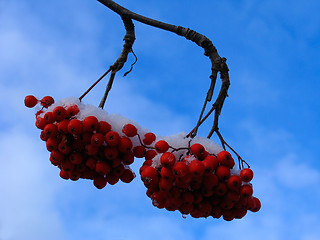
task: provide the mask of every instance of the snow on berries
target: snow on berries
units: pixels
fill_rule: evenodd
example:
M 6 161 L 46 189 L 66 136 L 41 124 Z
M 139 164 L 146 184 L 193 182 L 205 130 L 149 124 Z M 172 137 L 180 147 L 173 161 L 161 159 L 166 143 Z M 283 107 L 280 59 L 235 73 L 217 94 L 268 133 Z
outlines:
M 261 204 L 258 198 L 253 196 L 253 188 L 250 182 L 253 177 L 252 169 L 244 168 L 240 171 L 235 166 L 235 162 L 230 153 L 224 150 L 210 140 L 203 138 L 197 136 L 193 138 L 186 138 L 184 133 L 175 135 L 160 139 L 154 145 L 156 151 L 151 158 L 148 158 L 140 169 L 141 179 L 147 189 L 147 194 L 151 199 L 154 206 L 161 209 L 165 209 L 169 211 L 179 211 L 185 216 L 189 214 L 193 218 L 209 217 L 218 218 L 222 217 L 224 220 L 229 221 L 242 218 L 246 215 L 248 210 L 255 212 L 259 211 Z
M 60 177 L 64 179 L 70 179 L 75 181 L 81 178 L 93 180 L 93 185 L 99 189 L 104 188 L 108 183 L 112 185 L 116 184 L 119 180 L 125 183 L 131 182 L 135 177 L 135 173 L 131 170 L 130 166 L 134 161 L 135 157 L 144 157 L 146 152 L 146 147 L 153 143 L 155 139 L 154 134 L 143 129 L 134 122 L 121 116 L 113 114 L 109 114 L 102 110 L 90 105 L 85 105 L 75 98 L 62 99 L 56 103 L 52 97 L 46 96 L 39 101 L 35 96 L 30 95 L 25 98 L 25 107 L 35 107 L 39 102 L 42 108 L 36 113 L 36 127 L 42 130 L 39 137 L 46 142 L 46 147 L 50 154 L 50 162 L 60 169 Z M 142 147 L 140 136 L 146 140 Z
M 134 122 L 117 114 L 110 114 L 99 108 L 84 104 L 78 98 L 69 98 L 56 101 L 48 95 L 40 100 L 30 94 L 24 98 L 25 107 L 31 108 L 39 104 L 41 108 L 36 114 L 36 127 L 41 130 L 40 136 L 50 154 L 50 162 L 61 170 L 59 174 L 62 179 L 75 181 L 81 178 L 93 180 L 93 185 L 100 190 L 108 184 L 113 185 L 119 182 L 129 183 L 136 177 L 130 166 L 137 157 L 145 159 L 139 170 L 141 180 L 147 189 L 146 193 L 156 208 L 172 211 L 179 211 L 184 217 L 188 215 L 194 218 L 222 218 L 227 221 L 244 218 L 248 211 L 255 212 L 260 211 L 261 203 L 259 199 L 253 195 L 253 186 L 251 182 L 253 178 L 253 171 L 248 167 L 244 168 L 244 161 L 239 157 L 239 170 L 231 154 L 209 139 L 196 136 L 192 138 L 183 133 L 165 137 L 159 137 L 143 128 Z

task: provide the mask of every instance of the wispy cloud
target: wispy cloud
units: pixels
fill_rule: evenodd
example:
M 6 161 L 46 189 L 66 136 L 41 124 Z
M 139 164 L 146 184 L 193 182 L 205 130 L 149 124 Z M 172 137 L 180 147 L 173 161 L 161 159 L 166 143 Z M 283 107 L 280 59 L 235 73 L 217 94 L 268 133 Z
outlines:
M 63 228 L 61 225 L 60 217 L 54 206 L 54 196 L 59 189 L 59 185 L 54 182 L 52 177 L 53 173 L 48 167 L 47 157 L 44 151 L 39 147 L 43 145 L 26 135 L 24 129 L 18 128 L 0 134 L 1 156 L 0 181 L 1 202 L 0 207 L 2 213 L 0 217 L 0 238 L 5 239 L 58 239 L 63 236 Z

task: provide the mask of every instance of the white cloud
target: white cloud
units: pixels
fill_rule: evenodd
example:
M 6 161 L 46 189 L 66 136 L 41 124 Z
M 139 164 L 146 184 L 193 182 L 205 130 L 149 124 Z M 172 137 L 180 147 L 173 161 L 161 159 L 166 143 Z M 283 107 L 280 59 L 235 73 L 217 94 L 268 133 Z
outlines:
M 59 188 L 52 180 L 52 174 L 48 169 L 48 157 L 39 146 L 44 145 L 39 142 L 38 143 L 28 136 L 21 127 L 8 131 L 0 134 L 1 157 L 0 178 L 0 190 L 1 194 L 0 201 L 1 202 L 0 209 L 1 213 L 0 218 L 0 238 L 5 239 L 58 239 L 63 236 L 63 228 L 61 225 L 59 213 L 54 209 L 54 197 Z
M 292 188 L 297 189 L 305 187 L 313 187 L 317 188 L 320 182 L 320 173 L 317 169 L 313 168 L 304 162 L 302 156 L 298 157 L 297 155 L 293 154 L 289 154 L 282 159 L 276 164 L 275 169 L 276 173 L 276 177 L 284 186 Z

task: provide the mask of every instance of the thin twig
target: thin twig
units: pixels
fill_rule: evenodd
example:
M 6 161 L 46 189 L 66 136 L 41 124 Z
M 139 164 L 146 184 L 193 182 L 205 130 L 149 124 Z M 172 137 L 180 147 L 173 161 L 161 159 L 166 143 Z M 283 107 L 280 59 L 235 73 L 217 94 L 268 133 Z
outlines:
M 244 164 L 246 164 L 248 168 L 250 168 L 249 164 L 244 160 L 241 157 L 229 144 L 225 141 L 218 129 L 215 130 L 215 131 L 217 134 L 220 140 L 224 150 L 226 150 L 226 149 L 225 145 L 226 146 L 237 156 L 239 163 L 239 169 L 244 168 Z
M 104 95 L 101 100 L 100 105 L 99 103 L 99 108 L 102 108 L 103 110 L 108 94 L 110 91 L 111 90 L 114 79 L 116 72 L 117 71 L 112 71 L 107 85 Z
M 175 33 L 180 36 L 182 36 L 191 41 L 195 43 L 204 49 L 204 55 L 209 57 L 211 61 L 212 65 L 212 72 L 210 76 L 211 82 L 204 105 L 199 118 L 196 126 L 188 136 L 192 135 L 193 138 L 196 134 L 198 128 L 203 121 L 201 121 L 204 110 L 207 104 L 212 98 L 217 76 L 217 72 L 220 72 L 221 76 L 222 83 L 220 91 L 217 99 L 214 104 L 218 111 L 215 112 L 216 116 L 219 116 L 230 84 L 227 65 L 225 63 L 225 58 L 221 58 L 218 53 L 217 50 L 210 40 L 205 36 L 195 31 L 185 27 L 177 26 L 159 21 L 137 14 L 123 7 L 116 3 L 111 0 L 97 0 L 101 3 L 110 9 L 118 14 L 123 18 L 129 18 L 148 25 L 161 29 Z M 210 115 L 211 113 L 214 111 L 210 111 Z
M 126 76 L 132 71 L 133 67 L 136 63 L 138 59 L 136 55 L 132 49 L 131 50 L 130 52 L 134 55 L 135 59 L 135 60 L 131 65 L 130 69 L 125 73 L 124 74 L 123 76 L 125 77 Z
M 87 93 L 91 91 L 91 89 L 105 77 L 111 70 L 111 68 L 109 68 L 94 84 L 90 86 L 86 92 L 82 94 L 79 98 L 80 102 L 82 100 L 84 96 L 86 96 Z

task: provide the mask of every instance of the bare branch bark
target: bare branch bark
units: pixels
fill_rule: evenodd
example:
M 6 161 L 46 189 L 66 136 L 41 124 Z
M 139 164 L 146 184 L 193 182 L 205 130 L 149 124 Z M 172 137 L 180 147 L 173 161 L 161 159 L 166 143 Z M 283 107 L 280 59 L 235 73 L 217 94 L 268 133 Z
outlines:
M 229 70 L 226 63 L 226 59 L 220 57 L 215 47 L 209 39 L 205 36 L 193 30 L 181 26 L 177 26 L 152 19 L 135 13 L 123 7 L 116 3 L 111 0 L 97 0 L 101 3 L 110 9 L 118 14 L 123 18 L 128 19 L 133 19 L 139 22 L 161 29 L 175 33 L 180 36 L 182 36 L 191 41 L 195 43 L 204 49 L 204 55 L 209 57 L 212 66 L 211 68 L 212 72 L 210 76 L 211 82 L 210 87 L 207 93 L 203 107 L 198 121 L 196 126 L 187 136 L 194 137 L 197 133 L 198 128 L 211 113 L 215 111 L 214 121 L 212 129 L 208 136 L 209 139 L 214 131 L 218 131 L 218 121 L 225 99 L 229 95 L 227 94 L 230 83 L 229 76 L 228 72 Z M 211 109 L 207 115 L 203 119 L 202 117 L 208 102 L 212 100 L 214 90 L 217 76 L 219 71 L 222 82 L 221 88 L 217 97 Z

